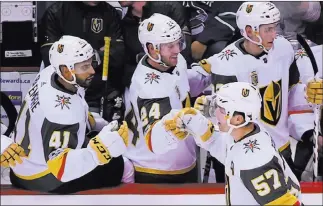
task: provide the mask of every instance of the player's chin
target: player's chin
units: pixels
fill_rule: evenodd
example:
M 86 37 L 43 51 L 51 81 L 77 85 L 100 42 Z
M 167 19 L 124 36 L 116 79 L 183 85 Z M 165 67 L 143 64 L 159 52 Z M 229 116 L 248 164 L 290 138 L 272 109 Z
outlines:
M 266 50 L 270 50 L 273 46 L 273 42 L 268 42 L 264 45 L 266 49 Z
M 178 62 L 178 58 L 176 57 L 170 57 L 169 60 L 168 65 L 172 67 L 176 66 Z

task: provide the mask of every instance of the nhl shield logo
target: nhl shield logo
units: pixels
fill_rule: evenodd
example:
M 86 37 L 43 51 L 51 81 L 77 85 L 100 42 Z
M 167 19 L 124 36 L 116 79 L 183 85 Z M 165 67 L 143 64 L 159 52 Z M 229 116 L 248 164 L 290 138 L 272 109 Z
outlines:
M 152 30 L 154 26 L 154 24 L 149 22 L 147 26 L 147 30 L 149 31 L 153 31 Z
M 254 5 L 248 4 L 246 8 L 246 12 L 248 13 L 252 12 L 253 6 Z
M 248 97 L 249 95 L 249 89 L 244 89 L 246 88 L 242 89 L 242 96 L 244 97 Z
M 103 27 L 103 19 L 97 18 L 92 18 L 91 23 L 91 30 L 96 33 L 98 33 L 102 31 Z
M 64 49 L 64 45 L 62 44 L 58 44 L 57 48 L 57 52 L 60 53 L 62 53 Z
M 253 71 L 251 74 L 251 82 L 253 86 L 257 86 L 258 84 L 258 76 L 256 71 Z

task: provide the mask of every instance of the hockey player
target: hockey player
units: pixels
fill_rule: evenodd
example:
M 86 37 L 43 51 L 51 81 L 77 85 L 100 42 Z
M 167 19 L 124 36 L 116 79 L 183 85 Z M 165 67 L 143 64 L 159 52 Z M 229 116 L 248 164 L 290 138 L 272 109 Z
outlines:
M 126 92 L 125 96 L 126 112 L 126 120 L 131 130 L 130 139 L 131 143 L 127 151 L 124 156 L 128 157 L 133 163 L 135 167 L 135 182 L 142 183 L 176 183 L 197 182 L 197 174 L 195 144 L 193 138 L 189 137 L 179 145 L 177 150 L 170 151 L 162 155 L 156 154 L 172 146 L 166 144 L 152 150 L 150 146 L 152 141 L 157 140 L 166 135 L 170 135 L 165 131 L 161 120 L 174 108 L 179 109 L 189 105 L 189 85 L 186 71 L 187 69 L 186 61 L 180 53 L 185 48 L 182 32 L 180 27 L 173 19 L 161 14 L 155 13 L 149 18 L 145 20 L 140 24 L 138 32 L 139 38 L 146 54 L 140 61 L 134 73 L 130 87 Z M 187 136 L 183 133 L 177 133 L 178 136 Z
M 301 205 L 300 192 L 300 184 L 288 165 L 276 148 L 270 135 L 258 125 L 257 120 L 259 116 L 259 111 L 261 107 L 261 97 L 258 89 L 254 86 L 245 82 L 236 82 L 223 85 L 213 97 L 209 109 L 203 108 L 205 113 L 217 120 L 217 125 L 213 125 L 201 112 L 193 108 L 185 108 L 176 113 L 173 120 L 165 121 L 166 128 L 170 131 L 178 130 L 187 132 L 193 134 L 196 144 L 211 152 L 209 153 L 225 165 L 226 181 L 226 189 L 225 187 L 227 205 Z M 215 127 L 219 128 L 220 132 L 215 131 Z M 175 130 L 173 125 L 178 125 Z
M 85 40 L 70 36 L 63 36 L 60 40 L 54 43 L 50 50 L 49 57 L 51 65 L 40 72 L 28 92 L 21 106 L 15 130 L 12 136 L 15 142 L 20 144 L 27 154 L 22 163 L 13 167 L 10 173 L 10 178 L 13 185 L 24 189 L 55 193 L 70 193 L 84 190 L 119 185 L 132 168 L 120 155 L 125 152 L 128 135 L 126 122 L 118 129 L 116 120 L 104 127 L 94 138 L 88 139 L 85 134 L 88 117 L 88 106 L 84 99 L 84 88 L 89 87 L 95 71 L 91 65 L 95 57 L 92 47 Z
M 305 139 L 309 139 L 313 132 L 313 112 L 304 98 L 300 98 L 303 94 L 305 85 L 299 83 L 299 73 L 294 56 L 294 51 L 291 44 L 284 38 L 276 35 L 276 28 L 279 24 L 280 18 L 280 13 L 273 3 L 267 2 L 244 2 L 237 11 L 237 24 L 244 38 L 237 41 L 225 48 L 222 52 L 200 62 L 201 63 L 194 68 L 205 76 L 211 75 L 211 80 L 215 91 L 224 84 L 231 82 L 248 82 L 259 88 L 262 98 L 262 106 L 260 110 L 260 126 L 264 126 L 273 138 L 276 145 L 282 153 L 289 165 L 294 169 L 291 154 L 290 144 L 289 140 L 290 132 L 287 124 L 289 119 L 293 121 L 294 134 L 293 138 L 298 140 Z M 302 121 L 298 123 L 299 118 L 292 118 L 301 116 Z
M 323 99 L 322 96 L 322 84 L 320 83 L 322 75 L 322 68 L 323 64 L 322 59 L 323 45 L 310 46 L 310 50 L 311 49 L 318 67 L 318 71 L 314 80 L 314 73 L 312 64 L 307 54 L 304 49 L 297 49 L 295 53 L 295 57 L 300 74 L 300 78 L 301 82 L 307 84 L 307 92 L 306 97 L 310 103 L 318 104 L 322 104 Z M 322 154 L 322 136 L 314 137 L 314 135 L 310 138 L 304 138 L 300 141 L 297 142 L 294 154 L 294 164 L 297 171 L 301 177 L 302 181 L 313 181 L 313 161 L 312 157 L 313 153 L 313 144 L 315 140 L 318 140 L 319 163 L 319 168 L 322 168 L 321 162 Z M 297 121 L 289 121 L 290 132 L 291 136 L 298 136 L 293 133 L 298 129 L 293 129 L 300 126 L 300 124 L 293 124 L 293 122 L 301 122 L 304 115 L 300 114 L 291 116 Z M 297 44 L 293 41 L 294 48 L 301 48 L 301 45 Z M 323 173 L 322 169 L 319 169 L 319 174 L 317 175 L 322 177 Z M 315 177 L 317 181 L 321 177 L 316 177 Z M 319 131 L 320 135 L 322 133 Z M 302 98 L 301 96 L 298 98 Z

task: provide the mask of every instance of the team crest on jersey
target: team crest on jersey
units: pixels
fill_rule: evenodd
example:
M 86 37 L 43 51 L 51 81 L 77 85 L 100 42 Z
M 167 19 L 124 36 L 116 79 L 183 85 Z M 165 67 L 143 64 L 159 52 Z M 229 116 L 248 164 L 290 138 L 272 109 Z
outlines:
M 245 149 L 245 153 L 247 153 L 249 151 L 254 152 L 255 148 L 256 149 L 260 150 L 259 146 L 258 148 L 259 144 L 258 145 L 257 140 L 249 140 L 249 142 L 243 144 L 244 148 L 242 149 Z
M 98 33 L 102 31 L 103 29 L 103 19 L 99 18 L 92 18 L 91 23 L 91 29 L 93 32 Z
M 64 45 L 62 44 L 58 44 L 57 48 L 57 52 L 60 53 L 62 53 L 64 49 Z
M 233 55 L 237 55 L 237 54 L 234 50 L 228 49 L 229 50 L 222 51 L 220 55 L 218 57 L 222 60 L 225 56 L 226 60 L 229 60 L 229 58 L 235 56 Z
M 154 26 L 154 24 L 149 22 L 147 26 L 147 30 L 150 31 L 152 31 Z
M 57 95 L 56 94 L 57 98 L 55 101 L 58 103 L 54 106 L 56 107 L 60 106 L 62 110 L 63 109 L 66 107 L 66 108 L 70 109 L 69 105 L 71 104 L 70 101 L 71 98 L 69 97 L 65 97 L 64 95 L 62 96 Z
M 272 126 L 276 126 L 280 120 L 282 108 L 282 80 L 280 80 L 276 82 L 273 81 L 267 86 L 260 88 L 259 89 L 261 95 L 263 100 L 262 102 L 262 106 L 260 115 L 261 119 L 263 122 Z
M 145 85 L 148 81 L 151 85 L 153 82 L 159 83 L 158 79 L 159 81 L 160 79 L 160 75 L 158 75 L 153 72 L 149 73 L 146 73 L 145 81 Z
M 251 82 L 253 86 L 257 86 L 258 84 L 258 75 L 256 71 L 252 71 L 254 72 L 251 72 Z
M 246 12 L 248 13 L 252 12 L 253 6 L 252 4 L 248 4 L 246 8 Z
M 243 88 L 242 91 L 242 96 L 244 97 L 248 97 L 249 95 L 250 90 L 248 89 Z
M 305 50 L 303 48 L 298 50 L 297 51 L 295 54 L 295 59 L 297 60 L 299 57 L 302 58 L 306 56 L 308 56 Z

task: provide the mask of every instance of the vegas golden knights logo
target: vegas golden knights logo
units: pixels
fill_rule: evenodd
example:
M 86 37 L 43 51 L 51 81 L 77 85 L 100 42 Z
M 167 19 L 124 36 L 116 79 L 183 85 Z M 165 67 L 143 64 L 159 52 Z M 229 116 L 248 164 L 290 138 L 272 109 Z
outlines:
M 154 26 L 154 24 L 149 22 L 147 26 L 147 30 L 149 31 L 153 31 L 152 30 Z
M 257 86 L 258 84 L 258 76 L 256 71 L 253 71 L 251 74 L 251 82 L 253 86 Z
M 92 18 L 91 23 L 91 30 L 96 33 L 98 33 L 102 31 L 103 29 L 103 19 L 97 18 Z
M 244 89 L 246 88 L 242 89 L 242 96 L 244 97 L 248 97 L 249 95 L 250 90 L 248 89 Z
M 64 45 L 60 44 L 58 44 L 57 51 L 58 53 L 62 53 L 64 49 Z
M 278 80 L 280 81 L 274 82 L 272 81 L 269 85 L 261 88 L 259 88 L 263 101 L 262 100 L 261 116 L 261 120 L 265 123 L 274 126 L 276 126 L 279 121 L 281 116 L 282 104 L 282 80 Z
M 249 13 L 252 11 L 253 7 L 253 5 L 249 4 L 248 4 L 246 8 L 246 12 Z

